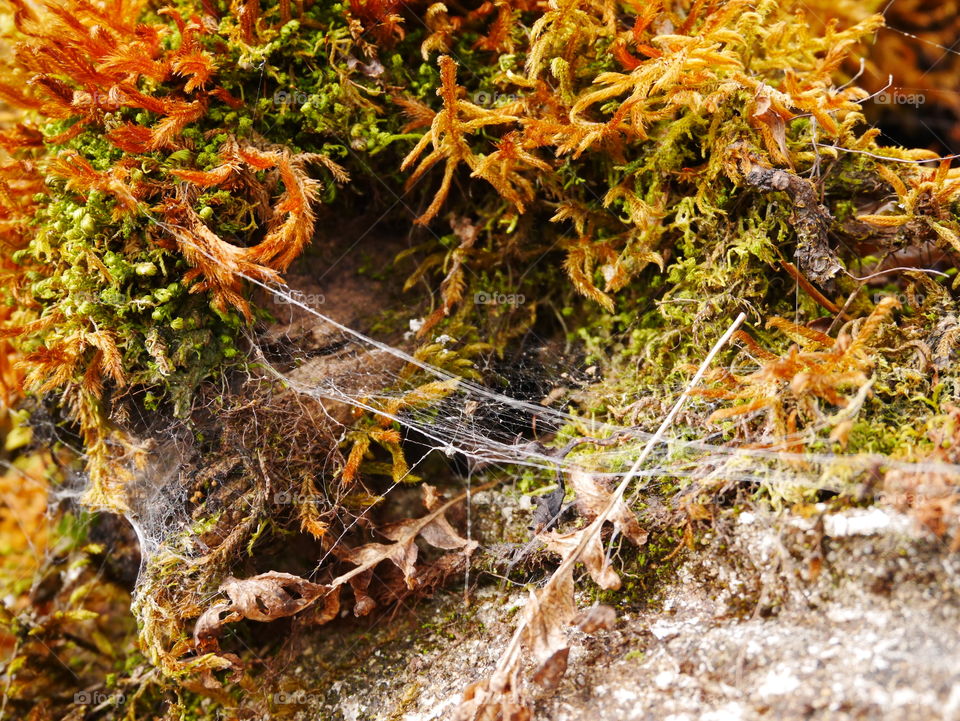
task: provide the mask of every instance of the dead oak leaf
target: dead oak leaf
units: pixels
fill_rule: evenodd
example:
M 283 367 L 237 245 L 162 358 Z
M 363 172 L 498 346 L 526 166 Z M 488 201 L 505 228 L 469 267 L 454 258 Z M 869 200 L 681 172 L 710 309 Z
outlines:
M 614 570 L 604 551 L 601 537 L 599 533 L 594 534 L 587 540 L 586 545 L 582 545 L 582 537 L 585 529 L 565 533 L 553 532 L 542 533 L 541 537 L 549 551 L 556 553 L 565 561 L 575 556 L 577 561 L 582 562 L 593 580 L 602 588 L 608 590 L 618 590 L 621 586 L 620 578 Z
M 570 477 L 571 483 L 576 492 L 576 502 L 580 514 L 588 520 L 592 520 L 598 516 L 610 502 L 613 494 L 596 480 L 591 474 L 578 470 L 572 472 Z M 607 519 L 613 523 L 616 530 L 631 540 L 634 544 L 639 546 L 645 544 L 648 538 L 648 533 L 640 525 L 635 515 L 621 496 L 615 500 Z
M 413 589 L 416 585 L 416 562 L 420 551 L 415 541 L 419 535 L 428 545 L 439 549 L 457 551 L 469 557 L 478 545 L 477 541 L 464 538 L 452 527 L 443 514 L 454 501 L 439 506 L 424 518 L 406 520 L 388 526 L 381 531 L 384 536 L 394 542 L 389 544 L 371 543 L 344 553 L 342 558 L 355 564 L 357 568 L 335 580 L 334 585 L 347 581 L 355 575 L 372 568 L 383 561 L 390 561 L 401 570 L 408 588 Z
M 332 588 L 319 584 L 315 584 L 300 577 L 287 573 L 271 571 L 246 579 L 238 579 L 230 576 L 221 583 L 220 591 L 226 593 L 232 604 L 233 609 L 245 618 L 265 622 L 296 614 Z
M 598 604 L 582 611 L 578 615 L 575 621 L 578 628 L 585 633 L 592 634 L 599 630 L 610 630 L 615 626 L 616 620 L 616 612 L 614 608 L 605 604 Z
M 244 618 L 264 622 L 295 615 L 308 608 L 303 624 L 318 625 L 331 621 L 338 612 L 340 587 L 349 582 L 356 598 L 354 613 L 359 616 L 368 613 L 376 604 L 366 591 L 374 567 L 387 559 L 399 567 L 409 588 L 413 589 L 417 583 L 415 566 L 419 551 L 415 541 L 419 535 L 428 545 L 469 557 L 478 546 L 477 542 L 460 536 L 443 514 L 466 496 L 461 496 L 436 506 L 424 517 L 400 522 L 387 527 L 382 532 L 392 543 L 371 543 L 356 549 L 340 550 L 336 553 L 338 559 L 352 562 L 356 567 L 336 578 L 327 585 L 313 583 L 303 578 L 287 573 L 272 571 L 245 579 L 227 577 L 218 588 L 230 598 L 213 604 L 198 618 L 194 628 L 194 646 L 197 650 L 215 653 L 219 651 L 218 639 L 225 625 Z M 310 608 L 319 600 L 323 600 L 320 608 Z

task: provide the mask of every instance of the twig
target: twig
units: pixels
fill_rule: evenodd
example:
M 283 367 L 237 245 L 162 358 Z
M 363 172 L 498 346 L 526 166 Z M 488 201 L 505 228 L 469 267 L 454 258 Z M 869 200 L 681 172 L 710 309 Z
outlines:
M 781 259 L 780 264 L 787 272 L 801 287 L 810 296 L 820 305 L 832 313 L 836 314 L 841 312 L 841 309 L 834 303 L 827 298 L 807 280 L 805 276 L 791 263 Z
M 836 314 L 827 331 L 827 335 L 832 335 L 839 324 L 848 317 L 846 312 L 851 307 L 853 302 L 865 285 L 861 282 L 848 297 L 845 303 Z

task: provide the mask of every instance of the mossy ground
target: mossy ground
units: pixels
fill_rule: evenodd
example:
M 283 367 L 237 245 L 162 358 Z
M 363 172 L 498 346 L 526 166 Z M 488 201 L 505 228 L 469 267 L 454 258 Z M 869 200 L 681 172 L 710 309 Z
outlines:
M 219 707 L 265 712 L 268 696 L 255 688 L 255 669 L 279 685 L 298 651 L 299 620 L 233 625 L 221 643 L 239 661 L 202 655 L 190 633 L 227 573 L 243 578 L 278 567 L 307 575 L 321 557 L 329 577 L 360 544 L 419 511 L 418 477 L 452 494 L 464 485 L 462 457 L 417 459 L 417 438 L 383 416 L 343 403 L 323 403 L 278 384 L 267 365 L 304 384 L 369 371 L 388 390 L 413 394 L 430 384 L 394 358 L 330 358 L 330 331 L 264 289 L 284 277 L 325 313 L 441 369 L 536 403 L 544 397 L 578 415 L 650 431 L 664 417 L 708 349 L 740 310 L 749 322 L 670 434 L 729 450 L 691 470 L 677 450 L 633 508 L 652 535 L 644 548 L 616 547 L 625 588 L 602 592 L 585 583 L 585 599 L 651 613 L 683 560 L 698 553 L 716 521 L 744 508 L 803 508 L 830 499 L 839 508 L 885 501 L 912 512 L 938 537 L 956 543 L 954 475 L 896 471 L 887 461 L 958 462 L 957 271 L 960 248 L 956 173 L 928 151 L 883 147 L 863 116 L 867 93 L 854 84 L 857 54 L 869 52 L 880 19 L 837 11 L 838 24 L 805 23 L 778 2 L 653 3 L 644 9 L 590 1 L 415 7 L 397 3 L 182 2 L 172 7 L 73 4 L 66 13 L 14 3 L 5 31 L 20 49 L 5 61 L 0 97 L 24 110 L 3 132 L 4 308 L 1 391 L 32 414 L 33 448 L 20 410 L 6 435 L 9 454 L 52 452 L 50 480 L 61 496 L 74 497 L 85 472 L 84 504 L 127 512 L 174 465 L 178 527 L 149 528 L 162 543 L 147 555 L 135 601 L 136 633 L 122 610 L 131 602 L 113 555 L 69 520 L 53 537 L 64 549 L 51 556 L 3 619 L 17 640 L 7 693 L 9 708 L 41 720 L 73 716 L 207 718 Z M 550 471 L 485 468 L 470 476 L 471 485 L 497 484 L 475 525 L 485 546 L 475 561 L 474 582 L 536 582 L 552 562 L 544 553 L 512 566 L 505 561 L 528 541 L 528 500 L 555 482 Z M 380 607 L 375 623 L 336 621 L 313 632 L 380 643 L 404 627 L 403 605 L 417 602 L 393 567 L 383 563 L 371 587 Z M 732 451 L 739 446 L 807 454 L 882 454 L 886 461 L 838 468 L 776 458 L 743 482 Z M 126 696 L 123 707 L 93 710 L 71 698 L 73 688 Z M 469 620 L 465 612 L 423 632 L 443 645 Z M 68 679 L 56 667 L 60 653 L 80 653 Z M 558 446 L 581 432 L 573 420 L 548 441 Z M 398 695 L 394 716 L 418 696 L 414 683 Z M 597 451 L 587 444 L 572 456 L 586 464 Z M 353 673 L 337 656 L 327 676 Z M 627 454 L 604 471 L 625 472 Z M 411 645 L 397 642 L 396 659 L 409 656 Z M 279 505 L 278 494 L 305 502 Z

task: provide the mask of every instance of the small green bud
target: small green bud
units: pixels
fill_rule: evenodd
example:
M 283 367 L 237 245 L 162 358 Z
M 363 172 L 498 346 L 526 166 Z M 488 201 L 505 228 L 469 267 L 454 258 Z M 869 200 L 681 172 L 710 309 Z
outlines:
M 86 214 L 81 218 L 80 227 L 84 234 L 91 235 L 95 233 L 97 229 L 97 223 L 91 214 Z
M 138 275 L 145 276 L 151 276 L 157 274 L 157 266 L 152 262 L 143 262 L 136 264 L 135 271 Z
M 202 220 L 207 221 L 211 220 L 213 218 L 214 212 L 213 208 L 209 206 L 205 206 L 199 211 L 199 216 Z

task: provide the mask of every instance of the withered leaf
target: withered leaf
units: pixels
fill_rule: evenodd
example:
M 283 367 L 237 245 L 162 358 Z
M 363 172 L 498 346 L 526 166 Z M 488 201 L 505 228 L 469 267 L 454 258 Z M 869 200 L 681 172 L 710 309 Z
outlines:
M 559 555 L 565 560 L 574 557 L 585 565 L 591 577 L 600 587 L 609 590 L 616 590 L 620 588 L 621 582 L 619 576 L 613 569 L 605 554 L 600 533 L 593 534 L 582 548 L 583 530 L 564 533 L 548 532 L 541 535 L 547 549 Z
M 355 599 L 354 614 L 360 616 L 368 613 L 377 605 L 367 591 L 373 567 L 388 559 L 401 569 L 407 586 L 412 590 L 416 585 L 417 536 L 421 536 L 425 542 L 437 548 L 459 552 L 468 557 L 476 548 L 478 542 L 461 537 L 443 515 L 452 505 L 463 500 L 464 495 L 433 508 L 424 518 L 399 522 L 386 528 L 382 533 L 394 543 L 371 543 L 356 549 L 337 550 L 337 557 L 355 564 L 356 568 L 341 575 L 326 585 L 313 583 L 296 575 L 272 571 L 246 579 L 228 577 L 219 588 L 231 600 L 215 603 L 198 618 L 194 631 L 194 644 L 197 649 L 214 652 L 218 650 L 217 639 L 224 625 L 245 618 L 258 621 L 268 621 L 297 614 L 323 598 L 323 606 L 305 619 L 306 623 L 321 624 L 333 619 L 339 611 L 339 587 L 347 583 L 353 588 Z
M 401 570 L 408 588 L 415 588 L 416 562 L 419 551 L 416 542 L 417 535 L 422 537 L 424 541 L 434 547 L 446 550 L 459 550 L 468 556 L 476 549 L 478 542 L 461 537 L 442 514 L 454 502 L 452 501 L 438 507 L 424 518 L 408 520 L 393 524 L 382 530 L 383 535 L 395 542 L 391 544 L 371 543 L 351 550 L 343 555 L 344 559 L 356 564 L 358 568 L 336 579 L 333 583 L 344 582 L 361 571 L 371 569 L 382 561 L 389 560 Z
M 433 511 L 442 500 L 442 496 L 437 492 L 437 488 L 427 483 L 423 483 L 421 487 L 422 489 L 422 500 L 427 511 Z
M 268 572 L 246 579 L 240 580 L 230 576 L 221 583 L 220 590 L 230 598 L 234 610 L 246 618 L 259 621 L 270 621 L 297 613 L 330 589 L 323 585 L 313 583 L 295 575 L 279 572 Z
M 415 533 L 412 535 L 399 532 L 393 544 L 370 543 L 350 551 L 344 555 L 344 559 L 361 567 L 369 568 L 385 560 L 391 561 L 401 570 L 408 585 L 411 586 L 415 571 L 415 566 L 418 555 L 418 548 L 415 543 Z
M 242 619 L 242 615 L 233 609 L 232 604 L 226 601 L 221 601 L 209 607 L 198 619 L 195 625 L 194 632 L 195 646 L 200 653 L 217 650 L 216 640 L 220 635 L 225 624 Z
M 453 721 L 528 721 L 533 717 L 530 709 L 514 697 L 513 688 L 509 683 L 499 685 L 495 679 L 483 679 L 472 684 L 465 689 L 462 702 L 455 711 Z
M 335 619 L 340 611 L 340 586 L 333 589 L 328 593 L 322 595 L 318 601 L 311 606 L 302 614 L 294 620 L 303 626 L 316 626 L 323 625 Z
M 569 647 L 564 647 L 553 654 L 536 670 L 531 680 L 537 684 L 548 690 L 556 688 L 565 673 L 568 665 Z
M 649 534 L 640 525 L 634 513 L 630 509 L 621 496 L 613 500 L 613 494 L 596 480 L 591 474 L 578 470 L 571 473 L 570 480 L 576 492 L 578 509 L 585 518 L 591 520 L 601 513 L 612 500 L 613 507 L 607 518 L 613 523 L 617 531 L 625 536 L 638 546 L 646 543 Z
M 573 596 L 574 588 L 573 571 L 555 577 L 538 593 L 531 591 L 530 598 L 523 611 L 524 628 L 523 643 L 541 663 L 545 662 L 559 650 L 567 645 L 564 629 L 573 621 L 577 611 Z
M 579 629 L 585 633 L 592 634 L 599 630 L 609 630 L 613 628 L 616 622 L 616 612 L 613 607 L 605 604 L 598 604 L 582 611 L 578 616 L 576 620 L 576 624 Z
M 786 142 L 786 121 L 793 117 L 792 113 L 786 110 L 782 103 L 774 102 L 771 93 L 777 92 L 762 83 L 756 97 L 754 110 L 751 116 L 754 126 L 758 129 L 767 148 L 777 161 L 793 168 Z
M 373 576 L 372 571 L 367 571 L 349 579 L 349 583 L 354 593 L 355 601 L 353 612 L 355 617 L 362 617 L 370 613 L 376 606 L 376 601 L 368 594 L 368 588 Z

